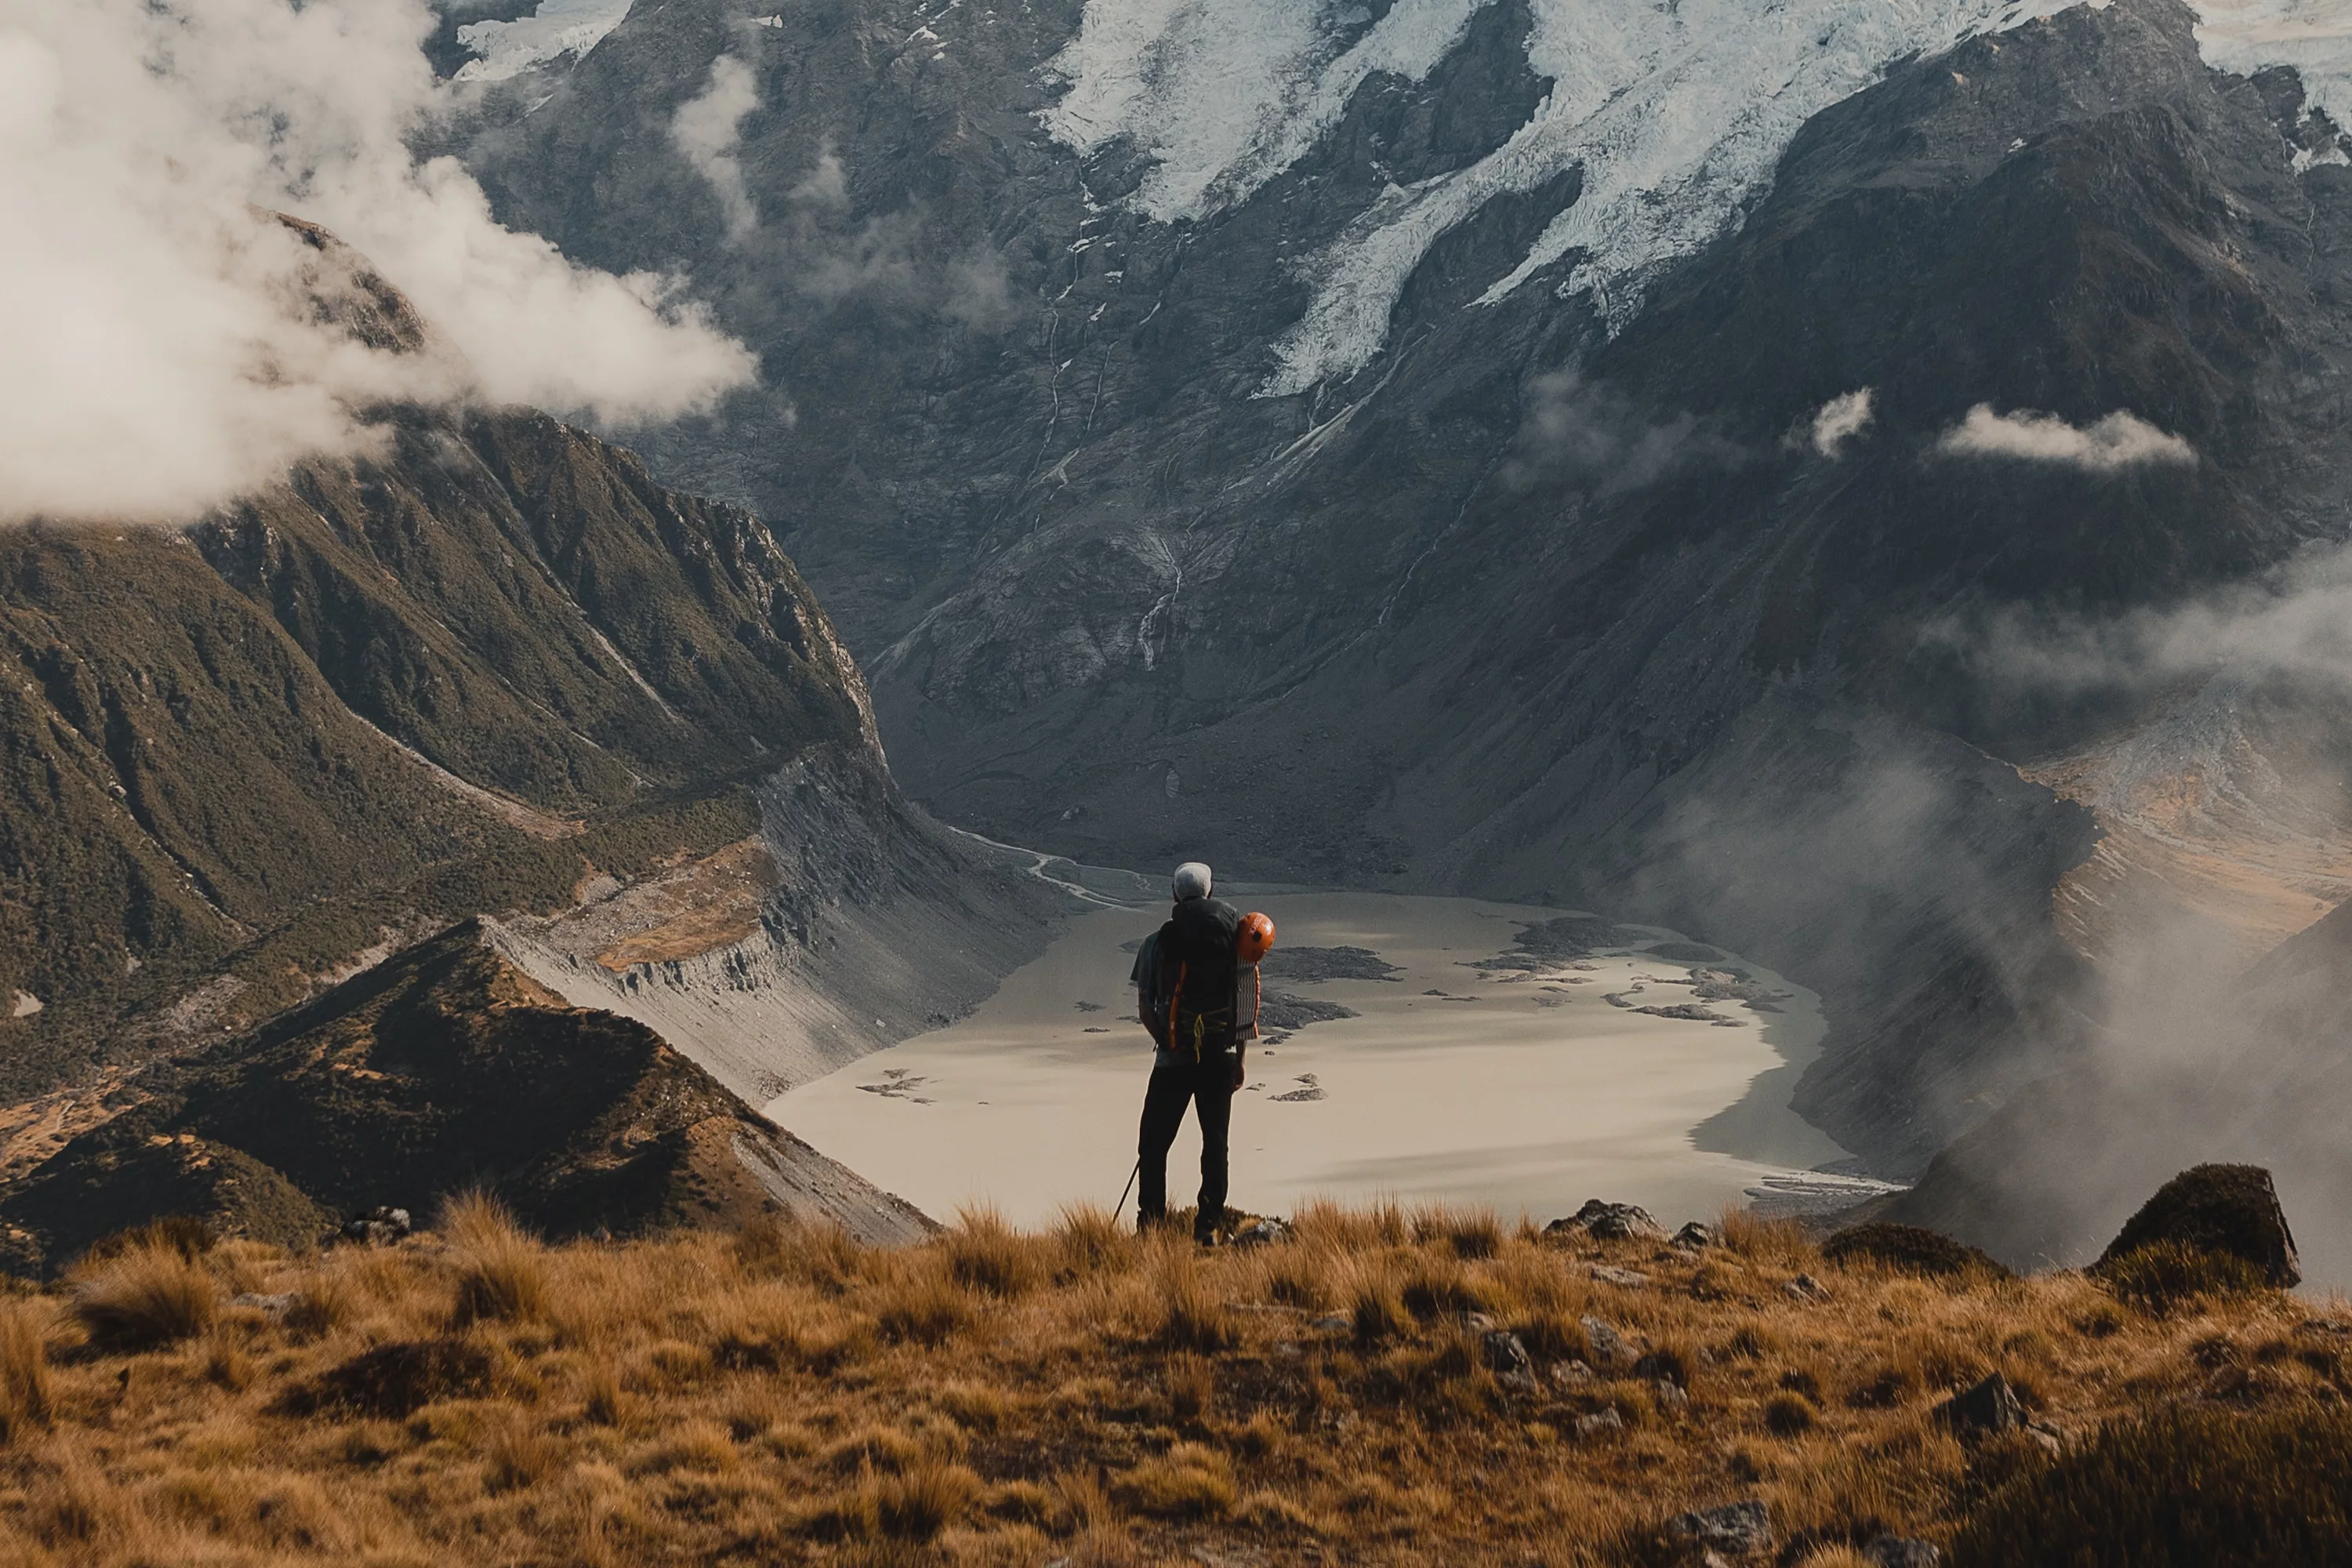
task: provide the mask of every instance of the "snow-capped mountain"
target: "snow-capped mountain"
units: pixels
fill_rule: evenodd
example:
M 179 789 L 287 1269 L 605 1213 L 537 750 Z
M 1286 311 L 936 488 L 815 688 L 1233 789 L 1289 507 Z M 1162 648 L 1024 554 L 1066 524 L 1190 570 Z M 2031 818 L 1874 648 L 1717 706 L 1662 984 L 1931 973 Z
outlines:
M 2164 694 L 2114 682 L 2025 680 L 1985 654 L 2013 624 L 2150 614 L 2346 537 L 2352 175 L 2340 130 L 2352 95 L 2352 5 L 1801 0 L 1340 0 L 643 1 L 577 66 L 478 101 L 467 153 L 505 216 L 601 268 L 677 275 L 762 355 L 762 390 L 646 442 L 676 479 L 750 500 L 778 523 L 873 676 L 883 735 L 909 792 L 991 835 L 1115 864 L 1206 852 L 1276 878 L 1465 889 L 1654 910 L 1785 964 L 1829 995 L 1834 1033 L 1799 1103 L 1884 1171 L 1907 1170 L 2074 1036 L 2076 952 L 2053 927 L 2053 889 L 2091 850 L 2093 813 L 2016 772 L 2129 726 Z

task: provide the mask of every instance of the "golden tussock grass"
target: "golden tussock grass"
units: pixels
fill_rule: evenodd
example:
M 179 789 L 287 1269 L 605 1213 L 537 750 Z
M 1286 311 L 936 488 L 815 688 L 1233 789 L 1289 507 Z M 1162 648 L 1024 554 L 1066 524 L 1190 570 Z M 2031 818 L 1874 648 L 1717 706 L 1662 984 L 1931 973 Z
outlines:
M 1790 1228 L 1733 1218 L 1725 1246 L 1695 1255 L 1652 1243 L 1553 1242 L 1482 1214 L 1307 1208 L 1289 1241 L 1202 1253 L 1179 1236 L 1132 1237 L 1101 1210 L 1076 1210 L 1039 1236 L 977 1212 L 923 1247 L 871 1252 L 830 1228 L 785 1221 L 624 1244 L 544 1246 L 473 1198 L 401 1247 L 298 1256 L 232 1242 L 204 1251 L 151 1239 L 121 1249 L 47 1294 L 0 1304 L 0 1563 L 89 1564 L 793 1563 L 1152 1564 L 1214 1560 L 1289 1563 L 1643 1563 L 1670 1515 L 1748 1497 L 1764 1500 L 1790 1562 L 1846 1568 L 1877 1529 L 1955 1543 L 1986 1508 L 2049 1463 L 2032 1441 L 1964 1446 L 1930 1415 L 1936 1402 L 1989 1371 L 2002 1371 L 2049 1429 L 2085 1452 L 2112 1424 L 2177 1407 L 2271 1418 L 2328 1406 L 2352 1392 L 2352 1338 L 2311 1332 L 2308 1304 L 2231 1287 L 2139 1305 L 2084 1277 L 1919 1279 L 1875 1264 L 1832 1265 Z M 235 1287 L 295 1298 L 282 1317 L 221 1305 Z M 1584 1320 L 1603 1321 L 1635 1353 L 1604 1365 Z M 1640 1288 L 1596 1279 L 1599 1263 L 1647 1276 Z M 1516 1332 L 1529 1362 L 1498 1355 L 1494 1331 Z M 2116 1449 L 2106 1469 L 2136 1475 L 2141 1449 Z M 1827 1299 L 1784 1289 L 1803 1271 Z

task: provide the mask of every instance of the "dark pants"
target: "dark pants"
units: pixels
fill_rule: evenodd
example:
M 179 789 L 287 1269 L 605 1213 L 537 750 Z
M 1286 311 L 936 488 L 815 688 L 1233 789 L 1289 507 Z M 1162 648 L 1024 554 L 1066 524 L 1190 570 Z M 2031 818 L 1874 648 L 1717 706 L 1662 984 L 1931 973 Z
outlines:
M 1150 1075 L 1141 1118 L 1139 1139 L 1139 1215 L 1146 1223 L 1163 1218 L 1167 1210 L 1166 1160 L 1182 1121 L 1188 1102 L 1196 1106 L 1202 1142 L 1202 1175 L 1196 1231 L 1207 1230 L 1222 1223 L 1228 1186 L 1228 1134 L 1233 1094 L 1233 1057 L 1216 1052 L 1201 1062 L 1161 1059 Z

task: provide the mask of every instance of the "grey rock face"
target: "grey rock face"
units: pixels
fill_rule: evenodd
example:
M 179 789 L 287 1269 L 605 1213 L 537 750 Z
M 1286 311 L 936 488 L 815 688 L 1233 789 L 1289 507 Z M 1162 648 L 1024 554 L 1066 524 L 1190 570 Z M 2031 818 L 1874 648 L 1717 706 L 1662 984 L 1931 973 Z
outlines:
M 1621 1331 L 1609 1322 L 1596 1316 L 1587 1314 L 1580 1318 L 1580 1326 L 1585 1337 L 1590 1355 L 1597 1365 L 1611 1368 L 1630 1367 L 1638 1357 L 1639 1352 Z
M 2023 1406 L 2003 1375 L 1997 1373 L 1936 1406 L 1934 1416 L 1964 1440 L 1972 1441 L 2021 1428 L 2026 1424 Z
M 1751 1500 L 1676 1516 L 1668 1521 L 1668 1533 L 1702 1548 L 1745 1555 L 1768 1551 L 1774 1541 L 1765 1503 Z
M 494 106 L 464 148 L 507 217 L 606 268 L 687 270 L 720 320 L 761 349 L 770 388 L 647 443 L 677 479 L 751 501 L 773 521 L 871 672 L 883 734 L 910 794 L 994 836 L 1113 865 L 1199 851 L 1302 880 L 1538 896 L 1575 888 L 1790 969 L 1832 999 L 1832 1034 L 1798 1106 L 1881 1168 L 1906 1174 L 2069 1037 L 2066 955 L 2050 927 L 2050 886 L 2091 847 L 2087 819 L 1986 752 L 2059 745 L 2120 716 L 2096 705 L 2011 703 L 1927 630 L 2024 606 L 2130 607 L 2260 569 L 2330 526 L 2352 471 L 2337 406 L 2352 347 L 2333 300 L 2351 279 L 2352 173 L 2292 163 L 2311 123 L 2291 90 L 2209 72 L 2176 0 L 2118 0 L 1906 64 L 1808 126 L 1736 232 L 1659 275 L 1645 309 L 1614 336 L 1558 269 L 1469 310 L 1581 189 L 1574 174 L 1488 205 L 1440 239 L 1403 289 L 1381 357 L 1354 379 L 1295 396 L 1256 396 L 1307 296 L 1295 262 L 1339 240 L 1395 185 L 1463 167 L 1507 138 L 1547 87 L 1527 68 L 1524 7 L 1488 5 L 1427 80 L 1370 77 L 1315 147 L 1245 200 L 1197 223 L 1165 226 L 1118 204 L 1149 171 L 1128 145 L 1080 161 L 1035 121 L 1055 89 L 1038 69 L 1076 30 L 1077 0 L 939 19 L 935 52 L 885 0 L 822 0 L 754 37 L 722 0 L 678 0 L 635 14 L 540 108 Z M 2124 408 L 2188 442 L 2193 464 L 2123 472 L 1949 457 L 1942 438 L 1978 404 L 2092 422 Z M 761 92 L 738 153 L 754 221 L 736 223 L 667 132 L 722 54 L 751 65 Z M 1826 402 L 1868 386 L 1877 413 L 1867 437 L 1832 453 L 1801 437 Z
M 1588 1200 L 1575 1215 L 1550 1222 L 1545 1228 L 1545 1235 L 1561 1236 L 1582 1234 L 1600 1240 L 1664 1239 L 1666 1232 L 1645 1210 L 1636 1205 L 1609 1203 L 1596 1198 Z

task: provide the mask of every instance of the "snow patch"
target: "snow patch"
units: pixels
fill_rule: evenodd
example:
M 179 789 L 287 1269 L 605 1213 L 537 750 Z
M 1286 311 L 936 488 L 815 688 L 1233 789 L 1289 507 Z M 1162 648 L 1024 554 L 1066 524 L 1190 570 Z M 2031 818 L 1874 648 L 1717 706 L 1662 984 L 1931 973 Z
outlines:
M 1085 157 L 1126 137 L 1149 156 L 1152 166 L 1127 205 L 1162 223 L 1199 219 L 1245 199 L 1303 156 L 1343 112 L 1355 89 L 1376 69 L 1419 82 L 1454 48 L 1472 17 L 1493 0 L 1399 0 L 1377 24 L 1357 35 L 1369 14 L 1359 6 L 1338 11 L 1318 0 L 1089 0 L 1078 36 L 1045 67 L 1068 90 L 1041 116 L 1049 133 Z
M 1434 242 L 1497 196 L 1533 191 L 1571 168 L 1582 169 L 1582 195 L 1478 301 L 1495 304 L 1556 263 L 1570 263 L 1560 294 L 1591 296 L 1613 331 L 1637 315 L 1657 270 L 1731 230 L 1766 187 L 1794 134 L 1811 117 L 1875 83 L 1892 64 L 2103 0 L 1534 0 L 1529 66 L 1554 84 L 1549 98 L 1503 147 L 1474 164 L 1408 187 L 1392 186 L 1301 271 L 1315 289 L 1306 315 L 1277 344 L 1278 367 L 1261 393 L 1282 396 L 1355 374 L 1381 353 L 1402 288 Z M 1400 0 L 1374 24 L 1365 7 L 1323 0 L 1089 0 L 1077 35 L 1046 67 L 1066 90 L 1040 117 L 1050 134 L 1083 157 L 1130 146 L 1147 164 L 1125 206 L 1164 224 L 1200 220 L 1242 203 L 1304 156 L 1341 116 L 1351 95 L 1377 70 L 1420 82 L 1458 46 L 1472 18 L 1493 0 Z M 2352 126 L 2352 0 L 2198 0 L 2200 45 L 2209 64 L 2241 74 L 2284 63 L 2299 70 L 2313 105 Z M 2337 162 L 2325 149 L 2299 163 Z
M 2302 78 L 2310 104 L 2327 112 L 2340 126 L 2352 125 L 2352 4 L 2345 0 L 2194 0 L 2200 51 L 2210 66 L 2243 76 L 2279 64 L 2294 68 Z
M 1554 90 L 1507 144 L 1472 166 L 1407 187 L 1392 187 L 1305 269 L 1316 290 L 1306 318 L 1277 346 L 1280 367 L 1263 391 L 1279 396 L 1355 374 L 1380 352 L 1402 287 L 1436 239 L 1500 195 L 1527 192 L 1580 164 L 1584 193 L 1482 301 L 1501 300 L 1540 269 L 1575 253 L 1567 292 L 1593 294 L 1614 327 L 1638 312 L 1646 277 L 1732 226 L 1807 119 L 1877 80 L 1891 62 L 2070 8 L 2079 0 L 1535 0 L 1528 60 Z M 1360 36 L 1344 10 L 1311 0 L 1090 0 L 1079 35 L 1049 66 L 1068 89 L 1042 117 L 1050 133 L 1084 156 L 1129 142 L 1151 165 L 1128 205 L 1163 223 L 1201 218 L 1246 198 L 1303 155 L 1342 113 L 1349 96 L 1376 69 L 1420 81 L 1455 47 L 1484 0 L 1402 0 Z
M 457 30 L 457 42 L 478 57 L 459 68 L 455 79 L 464 82 L 498 82 L 564 58 L 585 57 L 628 16 L 633 0 L 542 0 L 532 16 L 510 21 L 492 20 L 463 25 Z

